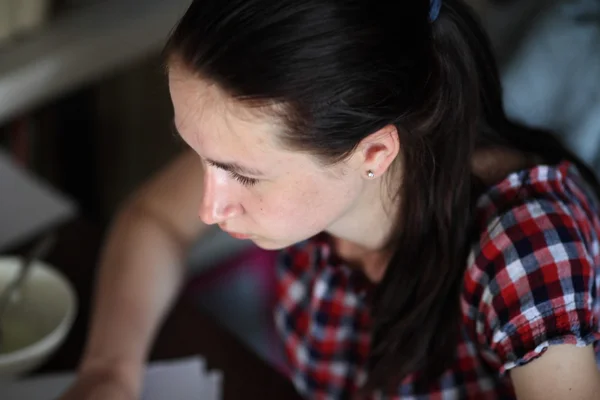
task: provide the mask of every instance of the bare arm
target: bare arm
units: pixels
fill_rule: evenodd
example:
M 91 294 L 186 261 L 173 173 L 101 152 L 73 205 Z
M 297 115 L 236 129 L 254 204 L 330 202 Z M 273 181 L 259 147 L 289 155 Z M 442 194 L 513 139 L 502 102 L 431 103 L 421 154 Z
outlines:
M 206 226 L 200 222 L 197 213 L 201 195 L 203 174 L 200 160 L 189 151 L 178 158 L 160 174 L 139 190 L 118 215 L 109 234 L 102 256 L 97 283 L 91 328 L 87 345 L 79 375 L 91 374 L 99 372 L 114 374 L 133 393 L 138 393 L 143 366 L 153 338 L 181 285 L 185 273 L 183 262 L 186 250 L 192 241 L 206 230 Z
M 511 378 L 515 388 L 518 400 L 559 400 L 563 399 L 592 400 L 598 398 L 600 391 L 600 373 L 596 364 L 593 346 L 581 347 L 564 344 L 549 347 L 547 351 L 537 359 L 522 367 L 518 367 L 511 371 Z

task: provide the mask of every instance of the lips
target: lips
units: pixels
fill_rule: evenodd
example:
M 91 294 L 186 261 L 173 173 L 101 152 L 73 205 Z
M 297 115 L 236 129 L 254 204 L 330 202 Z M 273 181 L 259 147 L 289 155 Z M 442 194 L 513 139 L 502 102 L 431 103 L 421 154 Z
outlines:
M 240 240 L 249 239 L 250 237 L 250 236 L 245 234 L 237 233 L 233 232 L 225 231 L 227 233 L 231 236 L 237 239 L 242 239 Z
M 237 239 L 242 239 L 240 240 L 248 239 L 252 236 L 245 234 L 231 231 L 227 230 L 224 226 L 220 225 L 219 226 L 224 232 Z

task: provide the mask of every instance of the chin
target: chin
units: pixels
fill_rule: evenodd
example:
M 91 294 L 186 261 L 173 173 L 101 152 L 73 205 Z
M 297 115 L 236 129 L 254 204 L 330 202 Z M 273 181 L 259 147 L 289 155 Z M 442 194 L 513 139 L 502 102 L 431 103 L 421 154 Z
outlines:
M 291 246 L 299 242 L 292 242 L 275 240 L 271 240 L 263 238 L 253 238 L 252 241 L 255 245 L 264 250 L 270 250 L 274 251 L 278 250 L 282 250 Z

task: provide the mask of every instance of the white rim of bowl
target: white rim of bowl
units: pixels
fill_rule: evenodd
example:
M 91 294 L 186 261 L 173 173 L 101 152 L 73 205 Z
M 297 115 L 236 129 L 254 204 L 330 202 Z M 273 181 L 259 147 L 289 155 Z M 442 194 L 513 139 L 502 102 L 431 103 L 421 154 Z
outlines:
M 45 353 L 54 346 L 65 340 L 73 323 L 77 309 L 77 297 L 71 284 L 60 271 L 43 261 L 37 260 L 35 268 L 41 268 L 51 275 L 58 279 L 61 285 L 63 285 L 69 298 L 69 306 L 60 322 L 51 332 L 38 341 L 30 345 L 15 351 L 8 353 L 0 353 L 0 358 L 2 363 L 14 362 L 29 358 L 29 356 L 38 356 Z M 0 262 L 5 261 L 9 262 L 14 261 L 18 262 L 23 259 L 20 257 L 0 257 Z

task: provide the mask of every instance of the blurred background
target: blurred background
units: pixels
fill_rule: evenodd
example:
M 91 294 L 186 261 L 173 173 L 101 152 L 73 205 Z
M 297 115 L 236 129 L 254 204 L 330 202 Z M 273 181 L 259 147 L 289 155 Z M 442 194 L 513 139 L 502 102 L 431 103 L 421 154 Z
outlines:
M 148 178 L 184 147 L 172 132 L 172 113 L 160 51 L 171 29 L 191 0 L 0 0 L 0 157 L 4 154 L 5 162 L 0 164 L 0 240 L 0 253 L 18 251 L 37 235 L 53 226 L 72 226 L 65 235 L 88 262 L 87 266 L 66 256 L 55 261 L 76 284 L 80 303 L 80 315 L 69 345 L 73 355 L 81 348 L 91 288 L 91 273 L 85 274 L 77 269 L 92 270 L 100 240 L 108 223 L 122 201 L 144 180 Z M 466 0 L 475 8 L 489 34 L 501 69 L 507 111 L 514 119 L 555 130 L 567 144 L 596 170 L 600 170 L 600 0 Z M 9 168 L 17 168 L 22 179 L 30 179 L 40 184 L 56 201 L 29 205 L 39 214 L 40 221 L 29 221 L 17 230 L 14 209 L 6 205 L 12 189 L 2 182 Z M 13 196 L 10 204 L 24 204 L 31 200 L 31 192 L 24 190 L 23 198 Z M 72 366 L 73 356 L 54 359 L 54 367 Z M 56 218 L 44 217 L 55 212 Z
M 22 165 L 74 200 L 80 212 L 101 223 L 108 220 L 118 204 L 137 184 L 167 161 L 180 146 L 170 132 L 171 108 L 160 56 L 161 48 L 168 33 L 188 4 L 190 0 L 0 0 L 0 142 L 18 164 Z

